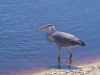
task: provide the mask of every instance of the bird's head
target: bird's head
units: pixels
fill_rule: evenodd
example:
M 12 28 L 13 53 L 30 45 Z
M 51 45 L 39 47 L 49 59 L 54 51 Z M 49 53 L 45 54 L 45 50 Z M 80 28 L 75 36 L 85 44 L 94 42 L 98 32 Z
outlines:
M 41 27 L 34 31 L 36 31 L 36 32 L 44 30 L 49 29 L 54 31 L 55 29 L 54 25 L 53 24 L 49 24 L 45 26 L 43 26 Z

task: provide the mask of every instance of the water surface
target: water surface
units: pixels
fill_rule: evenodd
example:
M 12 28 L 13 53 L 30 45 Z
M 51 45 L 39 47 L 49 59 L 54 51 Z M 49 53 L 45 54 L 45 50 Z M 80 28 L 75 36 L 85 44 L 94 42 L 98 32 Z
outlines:
M 57 63 L 57 47 L 55 44 L 51 44 L 46 41 L 45 38 L 45 33 L 48 31 L 38 32 L 40 33 L 35 33 L 32 31 L 39 27 L 50 23 L 55 25 L 55 26 L 58 31 L 62 31 L 70 33 L 75 35 L 80 38 L 86 43 L 86 47 L 77 47 L 72 49 L 73 55 L 73 62 L 79 61 L 82 62 L 78 64 L 86 63 L 87 60 L 90 60 L 99 59 L 100 55 L 100 34 L 99 36 L 100 28 L 100 1 L 98 0 L 83 0 L 85 1 L 79 0 L 53 0 L 6 0 L 0 0 L 0 75 L 20 75 L 20 72 L 40 68 L 48 68 L 52 65 L 56 65 Z M 67 64 L 68 56 L 68 51 L 67 49 L 63 49 L 61 52 L 61 58 L 62 64 Z

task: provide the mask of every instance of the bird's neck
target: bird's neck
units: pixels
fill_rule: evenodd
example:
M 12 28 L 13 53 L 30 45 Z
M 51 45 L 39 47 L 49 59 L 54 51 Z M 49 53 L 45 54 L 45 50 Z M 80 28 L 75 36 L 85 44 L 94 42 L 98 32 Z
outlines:
M 55 27 L 51 27 L 50 29 L 51 31 L 49 32 L 54 33 L 55 31 Z

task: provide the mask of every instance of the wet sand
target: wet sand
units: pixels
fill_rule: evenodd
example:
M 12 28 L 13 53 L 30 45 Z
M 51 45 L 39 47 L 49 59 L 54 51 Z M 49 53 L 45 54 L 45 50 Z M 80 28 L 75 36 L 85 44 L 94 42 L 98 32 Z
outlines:
M 78 66 L 77 65 L 77 69 L 73 68 L 73 67 L 69 69 L 51 69 L 40 72 L 31 74 L 32 75 L 100 75 L 100 62 L 96 63 L 86 65 Z

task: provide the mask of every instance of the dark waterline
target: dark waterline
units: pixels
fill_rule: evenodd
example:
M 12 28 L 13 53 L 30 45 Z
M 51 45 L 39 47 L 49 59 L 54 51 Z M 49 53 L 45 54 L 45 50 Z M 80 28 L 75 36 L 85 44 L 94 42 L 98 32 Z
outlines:
M 85 1 L 79 0 L 74 0 L 76 1 L 70 0 L 64 0 L 60 1 L 56 0 L 32 0 L 34 1 L 27 0 L 29 1 L 25 0 L 21 1 L 22 0 L 0 0 L 0 75 L 16 75 L 13 73 L 18 73 L 17 75 L 22 71 L 27 71 L 39 68 L 49 68 L 49 66 L 53 65 L 57 65 L 57 48 L 55 44 L 51 44 L 46 41 L 45 38 L 45 33 L 48 31 L 38 32 L 40 33 L 35 33 L 32 31 L 39 27 L 50 23 L 54 24 L 57 30 L 67 32 L 75 35 L 83 40 L 86 44 L 86 46 L 84 47 L 76 47 L 72 49 L 73 55 L 73 61 L 74 63 L 78 61 L 79 63 L 76 65 L 80 65 L 88 62 L 87 61 L 87 60 L 91 61 L 89 63 L 93 62 L 90 60 L 95 60 L 95 59 L 99 60 L 100 54 L 100 34 L 99 36 L 100 28 L 100 2 L 99 0 L 83 0 Z M 61 51 L 61 58 L 62 64 L 66 64 L 68 60 L 68 52 L 66 48 Z

